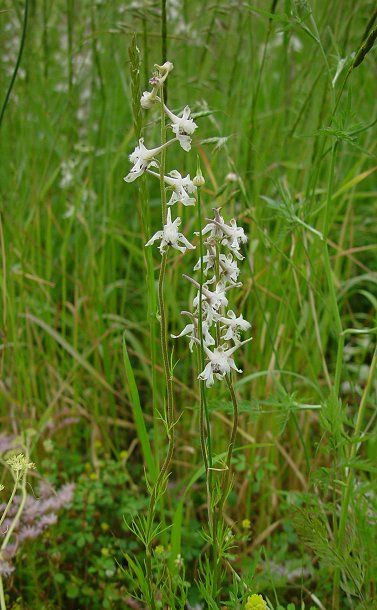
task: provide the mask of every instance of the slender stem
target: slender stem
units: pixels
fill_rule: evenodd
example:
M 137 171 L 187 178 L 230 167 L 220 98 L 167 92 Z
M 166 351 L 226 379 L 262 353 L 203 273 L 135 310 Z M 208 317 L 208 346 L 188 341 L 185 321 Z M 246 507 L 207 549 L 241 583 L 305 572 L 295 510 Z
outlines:
M 5 598 L 4 593 L 3 583 L 1 575 L 0 576 L 0 606 L 1 610 L 6 610 Z
M 226 499 L 229 493 L 231 474 L 231 465 L 233 450 L 235 445 L 238 427 L 238 405 L 232 381 L 231 374 L 230 374 L 225 377 L 231 397 L 233 408 L 233 423 L 231 435 L 227 453 L 225 468 L 221 483 L 221 494 L 218 506 L 215 507 L 214 515 L 213 538 L 214 564 L 213 585 L 213 594 L 215 598 L 217 594 L 217 589 L 219 561 L 219 557 L 218 538 L 217 533 L 219 524 L 223 521 L 223 511 Z
M 216 277 L 215 284 L 215 288 L 216 286 L 220 277 L 220 251 L 219 244 L 220 243 L 216 242 L 216 246 L 215 267 L 215 275 Z M 219 346 L 221 341 L 220 332 L 220 322 L 216 320 L 216 344 L 217 348 Z
M 231 473 L 231 463 L 234 446 L 235 445 L 238 427 L 238 405 L 232 381 L 231 374 L 226 376 L 226 382 L 228 386 L 231 397 L 233 408 L 233 424 L 226 462 L 226 469 L 224 477 L 225 479 L 225 484 L 223 488 L 223 496 L 221 501 L 220 499 L 220 505 L 222 509 L 229 489 L 229 484 Z
M 166 0 L 161 0 L 161 36 L 162 50 L 161 48 L 162 54 L 162 65 L 167 61 L 167 23 L 166 4 Z
M 212 467 L 211 442 L 208 407 L 206 399 L 205 382 L 201 380 L 200 387 L 200 395 L 201 399 L 200 412 L 200 421 L 201 439 L 203 458 L 206 470 L 207 478 L 209 473 L 210 483 L 210 488 L 212 488 L 212 472 L 207 469 Z M 203 320 L 202 303 L 204 278 L 203 265 L 203 245 L 202 224 L 201 199 L 200 186 L 197 191 L 198 213 L 199 247 L 200 261 L 199 304 L 199 327 L 200 349 L 200 361 L 201 369 L 204 370 L 205 366 L 204 339 L 203 336 Z M 206 418 L 207 432 L 204 428 L 204 413 Z M 207 444 L 206 441 L 206 431 L 207 433 Z M 210 511 L 210 506 L 207 507 Z
M 6 516 L 11 505 L 18 486 L 18 477 L 17 477 L 10 497 L 5 508 L 3 513 L 0 519 L 0 528 Z
M 161 43 L 162 65 L 167 61 L 167 21 L 166 4 L 166 0 L 161 0 Z M 165 102 L 168 98 L 168 86 L 166 81 L 164 86 L 165 92 Z
M 25 471 L 22 477 L 21 484 L 21 500 L 16 514 L 4 538 L 0 548 L 0 554 L 7 546 L 10 538 L 14 530 L 18 523 L 24 508 L 27 496 L 26 491 L 26 482 L 27 476 Z M 20 480 L 17 474 L 16 483 Z
M 168 447 L 167 452 L 158 476 L 151 493 L 146 526 L 146 567 L 150 600 L 151 610 L 156 610 L 156 605 L 153 590 L 152 559 L 152 531 L 155 512 L 158 499 L 162 490 L 162 486 L 167 475 L 169 467 L 174 451 L 174 402 L 172 374 L 169 359 L 167 317 L 164 299 L 164 286 L 166 271 L 168 252 L 166 251 L 162 256 L 158 285 L 158 302 L 160 321 L 160 334 L 162 355 L 166 388 L 166 423 L 168 438 Z M 165 148 L 161 151 L 160 170 L 160 184 L 162 211 L 162 223 L 166 224 L 166 212 L 167 206 L 164 179 L 166 158 L 165 155 Z M 165 125 L 164 100 L 163 91 L 161 91 L 161 144 L 165 144 L 166 140 Z
M 167 212 L 166 193 L 164 180 L 166 160 L 166 150 L 165 146 L 161 149 L 160 164 L 160 186 L 161 202 L 162 224 L 164 225 L 166 222 Z M 161 91 L 160 101 L 161 109 L 160 117 L 161 123 L 161 129 L 160 133 L 161 137 L 161 146 L 166 145 L 166 129 L 164 103 L 164 89 L 162 86 Z
M 20 46 L 15 66 L 9 86 L 7 91 L 5 97 L 1 110 L 0 115 L 0 128 L 2 123 L 2 122 L 7 105 L 8 104 L 12 89 L 14 85 L 19 67 L 20 65 L 23 52 L 26 35 L 27 24 L 28 18 L 28 0 L 25 0 L 24 9 L 23 29 L 22 32 Z
M 21 500 L 16 514 L 4 538 L 0 548 L 0 561 L 2 557 L 2 553 L 6 548 L 15 528 L 17 526 L 25 506 L 26 501 L 27 497 L 26 488 L 27 474 L 27 470 L 25 470 L 21 480 Z M 1 610 L 6 610 L 4 591 L 3 584 L 1 576 L 0 577 L 0 606 Z M 18 472 L 16 473 L 15 486 L 15 490 L 20 480 Z M 13 500 L 14 494 L 12 491 L 11 499 Z
M 1 545 L 0 550 L 0 561 L 2 556 L 2 551 L 5 549 L 22 513 L 26 500 L 26 471 L 23 476 L 22 485 L 22 496 L 20 504 L 18 510 L 4 539 Z M 10 497 L 7 503 L 6 507 L 0 520 L 0 525 L 2 524 L 5 517 L 13 501 L 19 482 L 19 476 L 17 472 L 16 476 L 14 486 Z M 4 593 L 3 582 L 0 574 L 0 610 L 6 610 L 6 606 Z

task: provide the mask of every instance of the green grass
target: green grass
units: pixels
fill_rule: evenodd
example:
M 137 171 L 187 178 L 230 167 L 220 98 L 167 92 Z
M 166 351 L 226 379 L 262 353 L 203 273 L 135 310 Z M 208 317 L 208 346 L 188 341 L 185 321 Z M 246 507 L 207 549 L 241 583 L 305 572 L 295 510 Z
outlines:
M 262 593 L 274 607 L 305 603 L 307 608 L 372 608 L 377 586 L 376 495 L 376 377 L 373 371 L 377 321 L 376 134 L 375 49 L 370 50 L 359 65 L 351 70 L 375 8 L 371 1 L 304 2 L 206 3 L 182 1 L 180 15 L 190 29 L 182 30 L 167 4 L 167 57 L 175 66 L 168 83 L 168 104 L 176 112 L 188 103 L 198 116 L 192 156 L 177 150 L 168 159 L 169 168 L 195 174 L 197 153 L 207 182 L 201 195 L 204 219 L 219 205 L 227 218 L 236 217 L 248 233 L 247 256 L 241 268 L 242 287 L 233 306 L 252 322 L 253 339 L 237 357 L 244 374 L 233 378 L 241 409 L 234 463 L 234 485 L 224 513 L 239 540 L 231 564 L 255 593 Z M 42 474 L 56 483 L 84 476 L 83 463 L 91 463 L 101 480 L 106 478 L 107 464 L 129 451 L 124 495 L 148 499 L 143 467 L 152 481 L 166 448 L 164 427 L 155 415 L 163 406 L 163 370 L 152 288 L 157 284 L 159 253 L 144 248 L 145 238 L 160 228 L 160 198 L 157 180 L 141 187 L 123 182 L 142 121 L 150 146 L 159 144 L 159 126 L 150 112 L 135 119 L 128 49 L 135 31 L 141 59 L 140 86 L 143 91 L 154 65 L 163 59 L 159 3 L 96 2 L 29 2 L 26 36 L 20 66 L 1 121 L 0 282 L 0 416 L 3 431 L 9 433 L 33 428 L 39 432 L 32 458 Z M 178 551 L 184 559 L 191 603 L 204 600 L 195 583 L 199 558 L 207 543 L 197 535 L 207 518 L 199 428 L 199 393 L 196 358 L 181 339 L 174 343 L 176 446 L 169 485 L 159 512 L 166 529 L 158 542 L 173 549 L 161 562 L 171 566 Z M 37 551 L 23 549 L 18 555 L 16 576 L 4 581 L 10 605 L 21 595 L 23 608 L 122 608 L 134 585 L 122 571 L 115 578 L 124 599 L 107 601 L 105 571 L 100 572 L 97 596 L 70 597 L 64 585 L 54 580 L 54 560 L 49 554 L 49 571 L 45 579 Z M 23 30 L 24 3 L 6 0 L 0 19 L 1 42 L 1 105 L 12 78 Z M 186 322 L 179 312 L 188 308 L 194 292 L 182 278 L 197 261 L 197 253 L 169 257 L 166 282 L 170 332 L 177 334 Z M 225 384 L 218 384 L 208 395 L 214 457 L 225 453 L 232 424 L 232 410 Z M 90 581 L 91 556 L 102 552 L 95 534 L 85 565 L 75 565 L 68 550 L 58 569 L 69 583 Z M 111 525 L 125 552 L 143 564 L 142 548 L 119 522 L 122 508 L 118 481 L 113 499 L 118 521 Z M 47 540 L 34 543 L 56 550 L 56 544 L 69 545 L 70 528 L 81 527 L 78 520 L 64 518 Z M 243 591 L 237 591 L 228 569 L 222 599 L 240 608 Z M 180 207 L 183 231 L 191 239 L 197 220 L 191 209 Z M 80 418 L 72 427 L 55 425 L 67 417 Z M 47 456 L 43 441 L 52 438 L 55 452 Z M 333 87 L 332 83 L 342 58 L 346 62 Z M 71 162 L 71 179 L 64 181 L 64 167 Z M 96 441 L 101 441 L 100 467 L 96 461 Z M 125 517 L 146 511 L 147 501 Z M 249 533 L 241 529 L 243 519 L 252 521 Z M 225 180 L 230 171 L 240 177 L 235 183 Z

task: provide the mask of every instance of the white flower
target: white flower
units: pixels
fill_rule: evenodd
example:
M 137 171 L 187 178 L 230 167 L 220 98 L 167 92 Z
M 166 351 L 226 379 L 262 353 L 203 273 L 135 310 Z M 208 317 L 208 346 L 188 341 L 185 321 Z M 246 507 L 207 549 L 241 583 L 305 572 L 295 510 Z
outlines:
M 156 232 L 146 244 L 146 246 L 152 245 L 156 240 L 162 240 L 159 249 L 161 254 L 165 254 L 166 246 L 170 246 L 184 253 L 188 249 L 196 249 L 186 238 L 183 234 L 178 231 L 178 228 L 181 223 L 181 219 L 178 217 L 172 223 L 171 218 L 171 209 L 169 208 L 167 212 L 167 221 L 162 230 Z
M 202 235 L 207 235 L 205 234 L 210 233 L 209 237 L 214 239 L 218 238 L 223 237 L 223 233 L 221 227 L 224 223 L 224 219 L 220 214 L 220 208 L 214 208 L 213 210 L 215 214 L 215 219 L 212 221 L 211 219 L 208 223 L 202 230 Z
M 238 286 L 241 285 L 237 281 L 239 273 L 239 269 L 236 260 L 234 260 L 231 254 L 225 255 L 221 253 L 219 256 L 219 262 L 221 277 L 222 281 L 226 281 L 234 284 Z
M 203 371 L 199 374 L 198 379 L 205 381 L 207 387 L 211 387 L 214 382 L 214 374 L 217 379 L 223 379 L 225 375 L 230 373 L 231 369 L 232 369 L 242 374 L 242 370 L 238 369 L 235 364 L 232 355 L 239 346 L 234 346 L 229 349 L 225 349 L 225 345 L 217 347 L 212 351 L 206 346 L 204 344 L 204 350 L 209 360 L 209 361 Z M 243 345 L 251 339 L 248 339 L 239 345 Z
M 151 149 L 147 149 L 144 145 L 144 138 L 140 138 L 138 146 L 135 149 L 129 156 L 130 161 L 134 164 L 130 172 L 124 179 L 127 182 L 132 182 L 141 175 L 142 175 L 149 166 L 155 166 L 157 165 L 154 159 L 162 150 L 175 141 L 172 139 L 158 147 Z
M 218 317 L 219 321 L 226 327 L 226 331 L 222 337 L 223 341 L 233 340 L 237 345 L 240 344 L 240 339 L 239 335 L 240 331 L 245 331 L 249 329 L 251 325 L 248 321 L 244 319 L 242 313 L 238 318 L 232 310 L 227 311 L 227 317 Z
M 225 293 L 232 286 L 224 287 L 221 283 L 217 283 L 214 291 L 209 290 L 204 284 L 202 287 L 202 306 L 205 302 L 207 306 L 207 319 L 208 323 L 211 323 L 213 319 L 217 314 L 219 309 L 227 306 L 228 300 Z M 193 306 L 198 308 L 200 297 L 200 284 L 192 278 L 184 274 L 183 276 L 196 286 L 198 290 L 197 296 L 193 299 Z
M 189 174 L 184 178 L 177 170 L 172 170 L 168 176 L 164 176 L 164 182 L 173 189 L 172 196 L 166 205 L 172 205 L 177 202 L 181 202 L 184 206 L 190 206 L 195 205 L 196 200 L 195 197 L 190 197 L 190 193 L 195 193 L 197 190 L 192 181 Z M 150 170 L 147 172 L 159 178 L 160 176 L 155 172 Z
M 236 257 L 240 260 L 244 258 L 239 252 L 241 243 L 247 243 L 247 238 L 242 227 L 238 227 L 235 219 L 231 220 L 229 225 L 225 223 L 223 219 L 220 216 L 221 220 L 215 218 L 203 229 L 203 233 L 210 230 L 214 232 L 213 224 L 216 228 L 217 226 L 218 236 L 222 236 L 221 243 L 228 246 Z
M 207 250 L 207 254 L 200 258 L 194 267 L 194 271 L 200 270 L 202 263 L 203 265 L 203 272 L 206 276 L 211 269 L 215 268 L 216 258 L 216 253 L 214 249 L 209 246 Z M 214 276 L 213 280 L 216 278 Z M 211 281 L 208 283 L 211 283 L 212 279 Z
M 182 117 L 179 117 L 170 111 L 170 109 L 164 104 L 165 111 L 172 123 L 172 130 L 179 142 L 182 148 L 187 152 L 191 149 L 191 140 L 190 135 L 192 135 L 197 127 L 196 123 L 190 118 L 190 109 L 187 105 L 183 110 Z
M 144 91 L 140 100 L 141 107 L 144 109 L 148 109 L 152 108 L 152 107 L 156 101 L 156 96 L 154 90 L 152 92 Z

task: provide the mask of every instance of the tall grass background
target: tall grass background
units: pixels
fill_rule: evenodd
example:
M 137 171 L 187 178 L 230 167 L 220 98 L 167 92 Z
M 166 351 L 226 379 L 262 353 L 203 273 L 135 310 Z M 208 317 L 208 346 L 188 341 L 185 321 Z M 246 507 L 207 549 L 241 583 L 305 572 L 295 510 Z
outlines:
M 376 130 L 375 50 L 370 50 L 352 70 L 354 59 L 374 26 L 375 4 L 364 0 L 328 2 L 190 2 L 167 3 L 167 57 L 175 66 L 168 83 L 168 103 L 177 112 L 188 101 L 199 126 L 194 144 L 207 182 L 201 198 L 205 216 L 220 205 L 228 218 L 235 216 L 249 234 L 237 307 L 252 324 L 253 338 L 239 357 L 244 374 L 234 380 L 241 410 L 234 464 L 234 487 L 225 513 L 229 524 L 240 533 L 244 519 L 251 520 L 250 534 L 235 553 L 237 570 L 247 572 L 256 561 L 256 581 L 275 604 L 305 601 L 321 608 L 371 608 L 376 594 L 376 475 L 377 456 L 375 350 L 377 321 Z M 163 426 L 153 415 L 153 399 L 162 407 L 162 364 L 151 308 L 151 262 L 157 276 L 158 258 L 144 252 L 144 231 L 150 236 L 160 227 L 159 191 L 150 187 L 146 227 L 142 224 L 137 186 L 123 183 L 135 139 L 128 49 L 134 32 L 140 52 L 142 89 L 147 88 L 153 64 L 164 60 L 160 4 L 152 2 L 28 2 L 6 1 L 1 14 L 1 101 L 7 96 L 25 28 L 21 61 L 1 122 L 1 207 L 0 211 L 1 295 L 0 396 L 2 429 L 14 432 L 33 427 L 40 436 L 32 461 L 42 463 L 47 421 L 55 421 L 54 443 L 59 450 L 59 468 L 68 472 L 72 454 L 97 467 L 98 440 L 114 459 L 127 450 L 133 493 L 147 496 L 143 466 L 151 477 L 164 448 Z M 196 476 L 202 466 L 198 425 L 198 393 L 196 363 L 183 340 L 174 343 L 173 359 L 178 441 L 161 519 L 178 519 L 173 546 L 183 557 L 193 519 L 205 522 L 204 481 Z M 168 272 L 169 331 L 177 334 L 184 324 L 179 311 L 187 309 L 193 290 L 181 279 L 198 257 L 171 257 Z M 231 406 L 224 387 L 219 383 L 209 396 L 214 454 L 224 452 L 231 427 Z M 190 208 L 179 210 L 187 236 L 197 228 Z M 180 167 L 194 175 L 197 163 L 176 152 Z M 159 129 L 149 114 L 142 115 L 151 142 Z M 58 429 L 67 418 L 75 418 L 75 424 Z M 161 542 L 172 543 L 169 532 Z

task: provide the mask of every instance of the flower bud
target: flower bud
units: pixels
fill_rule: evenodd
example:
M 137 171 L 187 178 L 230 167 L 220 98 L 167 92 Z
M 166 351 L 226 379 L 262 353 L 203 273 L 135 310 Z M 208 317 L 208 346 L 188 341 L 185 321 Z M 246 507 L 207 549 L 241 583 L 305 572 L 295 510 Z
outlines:
M 193 182 L 194 186 L 199 187 L 203 187 L 205 183 L 205 180 L 201 172 L 200 168 L 198 168 L 196 176 L 193 178 Z
M 155 64 L 155 66 L 160 72 L 162 76 L 169 74 L 173 69 L 174 68 L 173 64 L 169 61 L 167 61 L 161 66 Z

